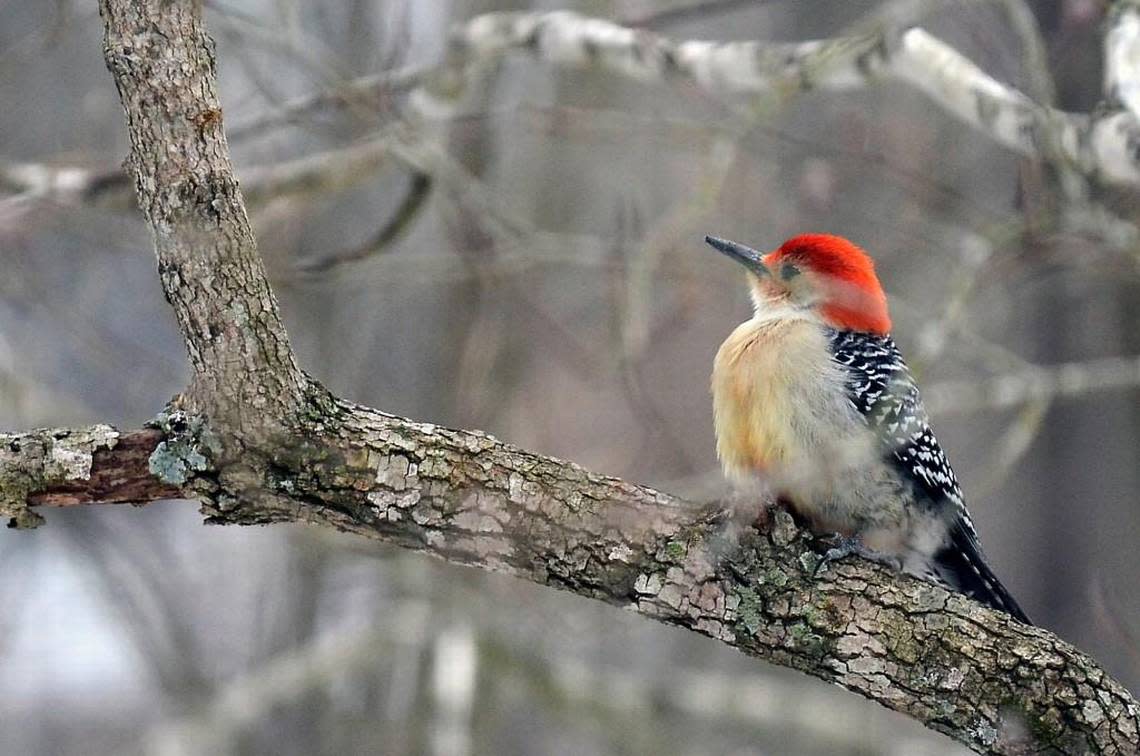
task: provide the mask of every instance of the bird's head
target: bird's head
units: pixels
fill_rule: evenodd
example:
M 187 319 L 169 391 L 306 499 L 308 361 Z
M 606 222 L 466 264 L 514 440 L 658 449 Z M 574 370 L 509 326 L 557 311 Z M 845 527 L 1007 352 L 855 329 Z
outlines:
M 757 313 L 813 318 L 841 330 L 853 330 L 886 335 L 891 327 L 885 295 L 874 269 L 873 261 L 860 247 L 841 237 L 823 234 L 805 234 L 788 239 L 778 249 L 765 254 L 740 244 L 706 235 L 706 243 L 745 266 L 748 272 L 752 296 Z

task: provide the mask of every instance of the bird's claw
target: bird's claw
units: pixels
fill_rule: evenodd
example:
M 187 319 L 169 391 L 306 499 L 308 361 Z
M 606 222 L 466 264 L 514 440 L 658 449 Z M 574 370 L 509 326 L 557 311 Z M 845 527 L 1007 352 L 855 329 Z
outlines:
M 834 544 L 822 556 L 814 571 L 816 577 L 826 567 L 832 563 L 853 555 L 885 566 L 895 571 L 900 571 L 902 566 L 901 561 L 898 557 L 873 550 L 866 546 L 858 536 L 850 536 L 837 533 L 818 539 L 824 542 Z

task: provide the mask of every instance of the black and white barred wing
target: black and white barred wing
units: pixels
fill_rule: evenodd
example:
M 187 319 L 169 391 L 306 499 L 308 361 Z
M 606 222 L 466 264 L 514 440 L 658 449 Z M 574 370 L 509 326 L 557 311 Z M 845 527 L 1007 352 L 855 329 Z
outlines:
M 933 555 L 934 568 L 955 587 L 981 601 L 1008 612 L 1024 622 L 1029 620 L 985 563 L 978 537 L 965 505 L 961 489 L 945 454 L 931 430 L 919 391 L 898 349 L 890 337 L 851 331 L 835 331 L 830 338 L 833 358 L 846 369 L 848 398 L 877 434 L 884 456 L 913 491 L 916 505 L 942 520 L 947 526 L 947 540 L 942 549 Z
M 833 358 L 846 369 L 848 377 L 848 399 L 876 431 L 881 445 L 905 479 L 915 487 L 921 505 L 940 508 L 949 505 L 955 513 L 967 518 L 961 490 L 950 464 L 929 427 L 928 420 L 919 392 L 899 351 L 890 337 L 850 331 L 836 331 L 831 340 Z

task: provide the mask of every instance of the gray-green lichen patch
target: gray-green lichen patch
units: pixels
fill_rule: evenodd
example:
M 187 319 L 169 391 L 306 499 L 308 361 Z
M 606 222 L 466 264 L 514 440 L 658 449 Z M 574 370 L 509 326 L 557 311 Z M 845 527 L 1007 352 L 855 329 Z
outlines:
M 673 540 L 667 543 L 665 549 L 667 555 L 671 560 L 680 561 L 687 555 L 688 548 L 686 542 Z
M 779 567 L 774 566 L 758 578 L 759 584 L 782 588 L 788 585 L 789 580 L 789 576 L 784 570 Z
M 739 628 L 748 636 L 754 635 L 763 625 L 765 621 L 762 600 L 753 590 L 741 590 L 733 595 L 737 602 L 736 612 L 738 619 Z
M 997 741 L 998 735 L 998 731 L 993 725 L 986 721 L 981 719 L 977 719 L 969 726 L 969 734 L 978 742 L 987 747 L 991 746 Z
M 207 459 L 196 447 L 181 440 L 169 442 L 165 441 L 159 443 L 149 458 L 148 465 L 150 472 L 163 482 L 172 485 L 183 485 L 189 480 L 193 473 L 205 470 L 207 466 Z
M 189 417 L 183 412 L 176 410 L 159 414 L 150 424 L 161 429 L 168 437 L 159 443 L 148 459 L 148 469 L 156 478 L 169 485 L 181 486 L 186 484 L 195 473 L 204 471 L 208 468 L 210 456 L 218 451 L 212 435 L 203 425 L 200 419 Z
M 119 437 L 119 432 L 109 425 L 95 425 L 86 428 L 70 429 L 46 429 L 23 434 L 0 434 L 0 519 L 6 520 L 9 527 L 20 529 L 35 527 L 43 523 L 43 518 L 28 507 L 28 498 L 30 494 L 71 482 L 90 479 L 95 451 L 113 448 Z
M 811 551 L 803 551 L 799 556 L 798 561 L 801 567 L 806 573 L 815 575 L 822 561 L 819 555 Z
M 827 638 L 814 632 L 807 622 L 797 622 L 789 625 L 786 642 L 787 646 L 804 655 L 819 659 L 831 656 L 835 645 Z M 873 671 L 878 672 L 882 671 L 878 667 L 879 660 L 873 660 L 875 667 Z

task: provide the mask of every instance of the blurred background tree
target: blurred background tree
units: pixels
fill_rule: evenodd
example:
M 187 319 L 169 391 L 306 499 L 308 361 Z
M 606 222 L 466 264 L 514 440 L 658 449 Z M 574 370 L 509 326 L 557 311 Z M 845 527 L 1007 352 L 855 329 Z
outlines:
M 512 443 L 697 499 L 724 493 L 714 455 L 707 378 L 716 346 L 749 309 L 737 272 L 698 243 L 708 231 L 767 247 L 806 229 L 846 234 L 874 253 L 893 302 L 897 338 L 923 383 L 939 436 L 955 463 L 994 567 L 1036 621 L 1091 653 L 1133 690 L 1139 689 L 1140 513 L 1140 248 L 1131 236 L 1136 190 L 1094 185 L 1088 191 L 1103 214 L 1075 224 L 1065 171 L 1016 156 L 898 83 L 856 91 L 720 99 L 691 85 L 636 82 L 603 70 L 564 70 L 521 55 L 488 64 L 446 108 L 400 83 L 443 59 L 449 25 L 489 10 L 547 10 L 547 6 L 469 1 L 207 2 L 207 23 L 216 38 L 227 129 L 266 263 L 303 365 L 338 394 L 420 420 L 486 430 Z M 0 534 L 0 752 L 15 753 L 960 753 L 960 748 L 903 717 L 789 671 L 762 666 L 709 641 L 575 598 L 361 541 L 292 526 L 253 530 L 201 529 L 191 508 L 169 503 L 140 511 L 62 510 L 45 531 Z M 8 1 L 0 13 L 0 428 L 146 421 L 188 378 L 181 340 L 155 280 L 151 241 L 117 165 L 128 148 L 119 103 L 100 53 L 101 26 L 91 3 Z M 841 35 L 883 22 L 921 24 L 1001 80 L 1061 109 L 1087 112 L 1100 101 L 1105 4 L 1094 0 L 1024 2 L 638 2 L 578 3 L 573 9 L 680 38 L 800 41 Z M 352 86 L 372 76 L 387 86 Z

